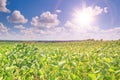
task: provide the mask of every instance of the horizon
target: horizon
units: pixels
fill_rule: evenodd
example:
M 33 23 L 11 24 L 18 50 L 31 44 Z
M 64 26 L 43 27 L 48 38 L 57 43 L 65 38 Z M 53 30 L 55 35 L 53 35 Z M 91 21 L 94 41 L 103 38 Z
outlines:
M 75 42 L 88 41 L 119 41 L 120 39 L 113 40 L 109 40 L 99 39 L 89 39 L 77 40 L 14 40 L 10 39 L 12 40 L 0 40 L 0 42 L 5 42 L 3 41 L 8 42 Z
M 120 38 L 120 18 L 119 13 L 120 15 L 120 9 L 119 5 L 120 1 L 118 0 L 99 0 L 101 1 L 95 0 L 74 0 L 74 2 L 69 0 L 42 0 L 35 0 L 37 1 L 31 0 L 28 1 L 24 0 L 19 0 L 15 1 L 9 0 L 0 0 L 0 40 L 11 40 L 30 41 L 34 40 L 39 41 L 61 41 L 80 40 L 85 40 L 90 39 L 99 40 L 103 39 L 104 40 L 119 40 Z

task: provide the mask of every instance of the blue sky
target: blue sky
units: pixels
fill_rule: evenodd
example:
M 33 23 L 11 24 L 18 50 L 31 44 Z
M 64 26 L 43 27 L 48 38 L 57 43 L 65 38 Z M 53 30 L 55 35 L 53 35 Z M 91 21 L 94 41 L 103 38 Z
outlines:
M 93 39 L 98 39 L 113 40 L 120 39 L 120 15 L 119 17 L 120 12 L 120 8 L 119 6 L 120 0 L 71 0 L 23 0 L 1 0 L 0 3 L 0 39 L 3 40 L 74 40 Z

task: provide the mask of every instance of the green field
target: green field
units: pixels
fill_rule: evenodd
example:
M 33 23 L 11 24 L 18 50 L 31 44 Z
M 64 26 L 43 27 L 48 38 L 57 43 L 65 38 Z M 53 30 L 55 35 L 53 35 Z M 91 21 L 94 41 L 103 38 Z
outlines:
M 14 42 L 16 43 L 10 42 L 0 42 L 0 80 L 120 80 L 120 41 L 82 41 L 80 42 L 58 42 L 54 43 L 50 42 L 45 43 L 45 42 L 40 43 L 36 42 Z

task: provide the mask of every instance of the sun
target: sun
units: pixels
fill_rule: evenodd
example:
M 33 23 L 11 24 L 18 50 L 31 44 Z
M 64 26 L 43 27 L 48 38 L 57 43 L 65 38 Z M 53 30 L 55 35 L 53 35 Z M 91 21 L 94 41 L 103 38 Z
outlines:
M 78 23 L 79 24 L 84 25 L 84 26 L 92 24 L 92 23 L 94 19 L 92 12 L 86 8 L 85 8 L 81 10 L 75 10 L 74 15 L 74 22 Z

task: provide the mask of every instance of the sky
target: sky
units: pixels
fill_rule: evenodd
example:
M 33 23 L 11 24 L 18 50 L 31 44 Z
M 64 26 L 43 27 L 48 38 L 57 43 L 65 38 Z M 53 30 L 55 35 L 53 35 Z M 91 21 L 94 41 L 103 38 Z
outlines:
M 120 8 L 119 3 L 120 5 L 120 0 L 0 0 L 0 40 L 77 40 L 94 39 L 98 40 L 102 39 L 107 40 L 116 40 L 120 39 Z

